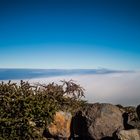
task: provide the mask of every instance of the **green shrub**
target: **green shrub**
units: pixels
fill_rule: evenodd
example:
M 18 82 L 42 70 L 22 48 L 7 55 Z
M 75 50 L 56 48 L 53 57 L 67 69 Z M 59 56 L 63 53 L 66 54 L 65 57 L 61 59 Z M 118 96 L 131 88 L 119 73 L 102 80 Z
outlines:
M 11 83 L 10 81 L 7 83 L 3 83 L 5 82 L 0 83 L 0 140 L 20 140 L 41 139 L 42 137 L 43 136 L 38 133 L 36 133 L 36 128 L 38 128 L 38 130 L 45 128 L 52 122 L 53 118 L 54 115 L 57 110 L 71 111 L 72 113 L 82 105 L 85 103 L 81 98 L 84 96 L 84 89 L 72 81 L 60 81 L 63 83 L 59 85 L 52 83 L 47 85 L 43 85 L 39 84 L 33 85 L 27 82 L 21 81 L 19 85 L 15 83 Z

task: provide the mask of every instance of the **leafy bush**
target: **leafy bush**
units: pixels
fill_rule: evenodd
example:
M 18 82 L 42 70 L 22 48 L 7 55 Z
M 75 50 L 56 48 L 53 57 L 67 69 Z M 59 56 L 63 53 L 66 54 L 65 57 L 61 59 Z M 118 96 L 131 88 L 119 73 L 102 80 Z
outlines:
M 11 83 L 10 81 L 7 83 L 3 83 L 5 82 L 0 83 L 0 140 L 20 140 L 41 139 L 42 137 L 43 136 L 38 133 L 37 132 L 37 127 L 39 131 L 44 128 L 45 128 L 52 122 L 53 118 L 54 115 L 56 111 L 61 109 L 62 110 L 74 112 L 76 107 L 76 109 L 80 108 L 80 106 L 84 104 L 84 101 L 81 99 L 84 95 L 84 89 L 72 81 L 60 81 L 63 83 L 59 85 L 52 83 L 47 85 L 43 85 L 39 84 L 33 85 L 27 82 L 21 81 L 19 85 L 15 83 Z

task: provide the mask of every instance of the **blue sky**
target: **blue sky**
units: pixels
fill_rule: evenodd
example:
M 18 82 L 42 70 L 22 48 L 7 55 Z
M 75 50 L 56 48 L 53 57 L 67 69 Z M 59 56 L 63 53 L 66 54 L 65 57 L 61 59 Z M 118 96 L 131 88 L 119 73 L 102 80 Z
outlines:
M 82 68 L 86 69 L 91 68 L 107 68 L 111 69 L 134 70 L 140 70 L 140 1 L 138 0 L 89 0 L 12 0 L 0 0 L 0 68 L 71 68 L 69 69 L 78 68 Z

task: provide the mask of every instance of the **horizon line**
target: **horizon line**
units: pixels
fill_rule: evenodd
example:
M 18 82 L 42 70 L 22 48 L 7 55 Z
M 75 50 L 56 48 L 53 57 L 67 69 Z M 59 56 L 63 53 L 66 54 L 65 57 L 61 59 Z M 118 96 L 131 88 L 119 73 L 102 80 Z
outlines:
M 95 68 L 22 68 L 18 67 L 20 68 L 16 67 L 18 68 L 14 67 L 12 68 L 0 68 L 0 69 L 4 69 L 2 70 L 6 69 L 11 70 L 9 69 L 13 70 L 11 69 L 24 70 L 22 69 L 27 70 L 105 70 L 116 71 L 129 72 L 133 72 L 140 71 L 140 70 L 136 70 L 132 69 L 134 70 L 130 69 L 132 70 L 128 69 L 119 69 L 105 68 L 101 67 Z

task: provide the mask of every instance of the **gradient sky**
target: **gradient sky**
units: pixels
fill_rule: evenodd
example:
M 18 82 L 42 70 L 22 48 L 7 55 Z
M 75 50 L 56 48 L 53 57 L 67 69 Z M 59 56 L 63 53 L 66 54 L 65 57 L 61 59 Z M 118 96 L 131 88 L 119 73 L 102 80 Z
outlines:
M 0 68 L 107 68 L 111 69 L 134 70 L 140 70 L 140 0 L 65 0 L 0 0 Z

